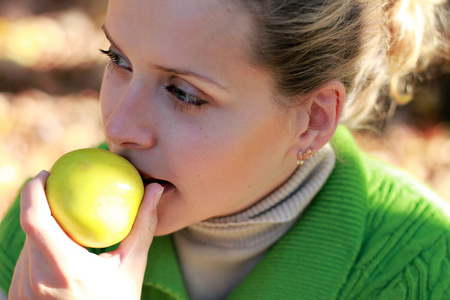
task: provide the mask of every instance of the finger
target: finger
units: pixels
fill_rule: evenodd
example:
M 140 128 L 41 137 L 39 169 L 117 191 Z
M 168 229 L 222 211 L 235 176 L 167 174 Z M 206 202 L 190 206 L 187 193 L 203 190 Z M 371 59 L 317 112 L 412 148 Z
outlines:
M 72 251 L 78 251 L 83 248 L 71 240 L 65 233 L 53 217 L 45 194 L 45 183 L 50 173 L 43 171 L 33 179 L 28 182 L 24 187 L 21 194 L 21 206 L 20 221 L 24 231 L 33 243 L 46 258 L 50 265 L 56 266 L 57 262 L 61 263 L 65 261 Z
M 10 299 L 33 299 L 33 292 L 31 286 L 31 273 L 29 253 L 29 238 L 26 239 L 14 271 L 14 272 L 11 284 L 8 295 Z
M 27 252 L 26 259 L 29 270 L 28 271 L 30 275 L 30 281 L 41 283 L 44 278 L 50 279 L 48 278 L 56 278 L 61 277 L 62 273 L 54 273 L 54 271 L 49 264 L 47 259 L 40 250 L 34 243 L 31 239 L 27 238 L 26 240 L 27 246 Z
M 27 272 L 27 271 L 25 267 L 28 263 L 28 261 L 26 253 L 27 249 L 26 248 L 26 240 L 25 243 L 15 267 L 10 288 L 8 292 L 10 299 L 19 299 L 20 297 L 20 293 L 24 293 L 26 289 L 23 287 L 25 283 L 24 284 L 24 280 L 28 280 L 22 276 Z
M 142 272 L 145 270 L 147 255 L 149 249 L 156 229 L 157 221 L 157 215 L 156 210 L 157 204 L 163 192 L 163 188 L 159 184 L 153 183 L 146 187 L 144 197 L 141 204 L 135 221 L 132 229 L 128 236 L 122 241 L 116 252 L 121 256 L 122 264 L 123 266 L 131 268 L 131 270 L 136 271 L 136 268 L 141 268 Z
M 42 254 L 40 250 L 33 242 L 30 238 L 27 238 L 25 244 L 26 242 L 26 253 L 24 256 L 24 260 L 26 268 L 27 280 L 23 283 L 22 289 L 26 290 L 31 294 L 35 293 L 38 294 L 43 291 L 54 278 L 58 278 L 60 274 L 53 274 L 48 264 L 46 257 Z

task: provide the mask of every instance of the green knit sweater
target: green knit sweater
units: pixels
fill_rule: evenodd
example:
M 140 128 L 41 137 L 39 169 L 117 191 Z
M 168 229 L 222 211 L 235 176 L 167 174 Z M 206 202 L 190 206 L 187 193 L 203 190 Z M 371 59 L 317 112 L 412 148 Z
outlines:
M 284 237 L 276 243 L 244 281 L 234 290 L 228 299 L 450 299 L 450 218 L 448 205 L 422 185 L 404 173 L 382 164 L 359 151 L 349 132 L 341 126 L 333 140 L 337 155 L 336 167 L 325 185 L 299 220 Z M 188 299 L 172 242 L 171 235 L 155 238 L 149 253 L 149 260 L 144 281 L 142 299 Z M 17 200 L 0 225 L 0 287 L 7 291 L 10 284 L 15 263 L 25 238 L 19 224 L 19 209 Z

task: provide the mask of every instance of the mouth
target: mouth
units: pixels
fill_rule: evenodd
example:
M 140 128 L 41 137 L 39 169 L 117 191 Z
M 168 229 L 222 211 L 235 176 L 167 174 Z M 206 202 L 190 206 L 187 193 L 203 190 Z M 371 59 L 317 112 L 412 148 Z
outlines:
M 160 185 L 164 188 L 164 192 L 175 187 L 172 183 L 166 180 L 153 177 L 150 175 L 142 171 L 135 165 L 133 163 L 127 156 L 123 154 L 118 154 L 120 155 L 129 161 L 133 164 L 140 175 L 142 179 L 144 187 L 152 183 L 156 183 Z
M 171 182 L 161 179 L 154 178 L 141 173 L 141 176 L 145 187 L 146 185 L 153 183 L 157 183 L 161 185 L 164 189 L 166 191 L 169 189 L 174 187 L 174 186 Z

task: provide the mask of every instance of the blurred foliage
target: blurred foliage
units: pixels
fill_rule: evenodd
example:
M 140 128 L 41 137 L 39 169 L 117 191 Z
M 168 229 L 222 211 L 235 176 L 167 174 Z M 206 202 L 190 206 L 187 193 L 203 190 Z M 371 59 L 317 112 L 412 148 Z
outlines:
M 102 75 L 106 59 L 98 54 L 97 48 L 106 48 L 108 44 L 100 28 L 104 21 L 107 0 L 74 0 L 70 1 L 50 0 L 1 0 L 0 5 L 0 192 L 2 196 L 0 203 L 0 219 L 24 180 L 43 169 L 48 169 L 59 156 L 73 149 L 97 145 L 103 138 L 99 115 L 98 98 Z M 405 106 L 397 108 L 393 118 L 385 124 L 379 133 L 357 135 L 362 147 L 376 156 L 405 169 L 418 178 L 425 181 L 440 193 L 446 199 L 450 200 L 450 139 L 448 124 L 450 120 L 450 76 L 444 74 L 433 81 L 426 82 L 416 91 L 415 99 Z
M 7 0 L 0 3 L 0 91 L 13 93 L 35 88 L 50 94 L 61 94 L 74 93 L 80 90 L 87 89 L 99 90 L 104 63 L 104 58 L 99 56 L 96 50 L 107 45 L 106 41 L 100 28 L 103 22 L 106 5 L 106 0 L 86 1 L 45 1 L 41 0 L 27 1 Z

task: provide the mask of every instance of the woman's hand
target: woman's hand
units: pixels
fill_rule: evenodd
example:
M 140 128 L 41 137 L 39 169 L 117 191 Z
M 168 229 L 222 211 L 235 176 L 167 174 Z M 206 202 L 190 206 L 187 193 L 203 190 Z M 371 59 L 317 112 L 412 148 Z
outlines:
M 53 218 L 45 194 L 45 183 L 48 177 L 49 172 L 41 172 L 37 177 L 27 183 L 22 190 L 21 201 L 21 224 L 26 234 L 26 240 L 15 269 L 9 295 L 9 300 L 20 299 L 140 299 L 144 274 L 147 262 L 147 253 L 151 244 L 157 223 L 156 206 L 163 189 L 159 184 L 148 185 L 136 219 L 131 232 L 122 242 L 117 250 L 99 255 L 92 254 L 69 238 Z

